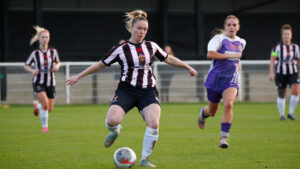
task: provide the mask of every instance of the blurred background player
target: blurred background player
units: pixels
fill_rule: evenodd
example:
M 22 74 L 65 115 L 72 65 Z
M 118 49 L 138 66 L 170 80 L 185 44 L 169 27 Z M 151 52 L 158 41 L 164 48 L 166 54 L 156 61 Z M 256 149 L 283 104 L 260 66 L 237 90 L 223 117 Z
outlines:
M 213 116 L 216 114 L 221 98 L 223 98 L 224 104 L 224 111 L 221 122 L 220 142 L 219 147 L 222 148 L 228 148 L 227 138 L 229 137 L 229 132 L 231 127 L 233 116 L 233 104 L 237 95 L 240 82 L 239 76 L 240 68 L 240 60 L 241 56 L 246 44 L 245 40 L 240 38 L 236 35 L 240 28 L 239 20 L 235 15 L 230 15 L 226 17 L 224 24 L 224 30 L 215 29 L 215 34 L 208 44 L 208 49 L 207 58 L 213 60 L 205 82 L 205 86 L 207 91 L 208 105 L 200 109 L 200 112 L 198 122 L 200 129 L 205 129 L 205 121 L 209 116 Z
M 30 45 L 39 40 L 39 47 L 32 52 L 28 58 L 25 63 L 24 69 L 29 72 L 33 74 L 33 90 L 38 100 L 33 102 L 34 108 L 34 113 L 37 117 L 40 113 L 40 118 L 42 125 L 42 132 L 47 133 L 48 131 L 48 112 L 51 112 L 53 110 L 55 98 L 55 85 L 56 83 L 54 73 L 55 72 L 59 71 L 60 66 L 60 62 L 59 57 L 57 50 L 48 46 L 50 39 L 50 33 L 47 29 L 38 26 L 34 26 L 36 33 L 30 41 Z M 31 68 L 31 66 L 33 63 L 35 67 Z
M 151 154 L 155 144 L 158 139 L 160 114 L 160 104 L 156 87 L 156 82 L 151 65 L 153 56 L 157 57 L 159 60 L 171 65 L 183 68 L 189 71 L 191 76 L 196 76 L 197 72 L 191 67 L 175 57 L 166 53 L 154 42 L 144 40 L 148 30 L 148 24 L 147 15 L 144 11 L 138 10 L 126 13 L 126 28 L 132 34 L 129 40 L 115 47 L 104 57 L 97 63 L 89 67 L 82 72 L 72 77 L 66 81 L 66 85 L 72 85 L 78 82 L 83 77 L 87 75 L 100 70 L 116 62 L 120 63 L 121 69 L 121 78 L 114 96 L 111 101 L 111 105 L 109 109 L 105 123 L 107 128 L 111 132 L 106 138 L 104 143 L 105 147 L 110 147 L 118 136 L 122 128 L 120 124 L 128 111 L 135 107 L 137 107 L 147 125 L 144 137 L 143 144 L 142 155 L 140 163 L 141 166 L 150 167 L 157 167 L 148 160 Z
M 300 66 L 300 59 L 299 46 L 292 42 L 292 27 L 288 24 L 284 24 L 281 29 L 281 42 L 274 47 L 271 52 L 269 72 L 269 78 L 272 82 L 274 79 L 274 63 L 277 59 L 277 64 L 275 68 L 275 83 L 277 87 L 278 95 L 277 100 L 277 104 L 280 115 L 280 120 L 285 120 L 285 102 L 286 90 L 288 84 L 291 89 L 290 103 L 289 107 L 288 118 L 292 120 L 295 120 L 294 112 L 299 101 L 299 83 L 300 83 L 298 75 L 298 69 Z
M 161 86 L 160 93 L 160 97 L 161 101 L 165 102 L 169 102 L 169 88 L 171 80 L 174 74 L 170 72 L 168 68 L 165 69 L 167 70 L 164 70 L 160 71 L 160 78 L 164 80 L 162 80 L 160 81 L 162 88 Z M 171 46 L 169 45 L 165 45 L 164 47 L 164 51 L 169 55 L 175 56 L 174 52 L 173 51 Z

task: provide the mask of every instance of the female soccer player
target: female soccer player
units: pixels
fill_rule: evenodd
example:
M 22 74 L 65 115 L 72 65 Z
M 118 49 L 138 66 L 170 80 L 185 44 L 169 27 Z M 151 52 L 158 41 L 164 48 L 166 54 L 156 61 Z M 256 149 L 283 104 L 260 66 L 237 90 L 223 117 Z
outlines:
M 111 131 L 104 143 L 105 147 L 110 147 L 118 136 L 122 128 L 120 124 L 128 111 L 135 107 L 137 107 L 147 125 L 144 137 L 142 153 L 140 164 L 141 166 L 150 167 L 156 167 L 148 159 L 158 138 L 160 113 L 161 110 L 156 87 L 156 80 L 153 74 L 152 67 L 152 57 L 154 56 L 168 64 L 183 68 L 190 72 L 190 76 L 196 76 L 197 73 L 194 69 L 177 58 L 164 52 L 155 42 L 149 41 L 145 41 L 144 39 L 148 30 L 148 24 L 147 15 L 144 11 L 138 10 L 126 13 L 126 28 L 132 34 L 128 41 L 112 48 L 112 50 L 97 63 L 89 67 L 82 72 L 72 77 L 66 81 L 66 85 L 73 85 L 85 76 L 94 72 L 101 70 L 107 66 L 109 66 L 113 63 L 118 62 L 121 67 L 121 75 L 120 82 L 114 96 L 111 101 L 111 105 L 108 111 L 107 117 L 105 122 L 107 129 Z
M 33 26 L 36 31 L 36 35 L 31 39 L 30 44 L 31 46 L 35 41 L 39 41 L 39 48 L 34 50 L 26 61 L 25 64 L 24 69 L 29 72 L 33 74 L 33 89 L 34 93 L 37 97 L 38 101 L 34 101 L 33 106 L 34 104 L 34 113 L 36 116 L 40 113 L 40 118 L 42 125 L 42 132 L 47 133 L 48 131 L 48 112 L 51 112 L 53 110 L 55 98 L 55 83 L 56 85 L 54 73 L 55 72 L 59 71 L 60 66 L 60 62 L 59 57 L 57 50 L 48 46 L 50 38 L 50 34 L 48 30 L 44 28 L 37 26 Z M 34 68 L 30 68 L 32 63 L 34 63 Z
M 239 20 L 235 15 L 230 15 L 226 17 L 224 24 L 224 30 L 219 30 L 213 38 L 209 41 L 208 45 L 208 49 L 207 58 L 212 60 L 212 64 L 207 76 L 205 83 L 205 86 L 207 91 L 208 105 L 201 109 L 198 120 L 198 124 L 201 130 L 205 128 L 205 121 L 209 116 L 213 116 L 216 114 L 221 98 L 223 98 L 224 104 L 224 111 L 221 123 L 220 141 L 219 148 L 228 148 L 227 138 L 229 137 L 229 132 L 231 127 L 233 116 L 233 104 L 238 92 L 239 85 L 240 81 L 239 76 L 240 67 L 239 62 L 246 44 L 245 40 L 240 38 L 236 35 L 240 28 Z
M 300 81 L 298 75 L 298 69 L 300 66 L 300 59 L 299 46 L 292 42 L 292 28 L 289 24 L 284 24 L 281 29 L 281 35 L 282 41 L 275 46 L 272 50 L 270 60 L 269 74 L 269 78 L 272 82 L 274 79 L 274 64 L 275 60 L 277 60 L 275 80 L 275 83 L 277 87 L 278 95 L 277 100 L 277 104 L 280 115 L 280 120 L 285 120 L 285 104 L 286 88 L 288 84 L 291 89 L 291 93 L 289 110 L 287 118 L 295 121 L 294 112 L 299 101 L 299 85 Z M 298 67 L 297 65 L 298 62 Z

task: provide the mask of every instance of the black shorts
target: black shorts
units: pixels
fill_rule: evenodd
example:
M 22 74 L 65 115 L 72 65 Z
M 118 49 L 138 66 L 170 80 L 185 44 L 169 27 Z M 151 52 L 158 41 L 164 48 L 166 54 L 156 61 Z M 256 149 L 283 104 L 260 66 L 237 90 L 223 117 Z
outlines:
M 56 94 L 55 87 L 53 86 L 48 87 L 44 85 L 36 84 L 38 83 L 33 83 L 33 90 L 35 95 L 40 92 L 45 91 L 47 95 L 48 98 L 55 98 Z
M 156 103 L 160 105 L 159 99 L 158 92 L 156 88 L 146 88 L 148 89 L 138 88 L 134 87 L 129 84 L 124 82 L 120 82 L 114 96 L 111 101 L 111 105 L 118 105 L 124 109 L 125 113 L 126 113 L 132 109 L 133 107 L 137 107 L 140 112 L 147 106 L 153 103 Z
M 299 80 L 298 73 L 296 73 L 291 75 L 276 74 L 275 78 L 275 82 L 278 89 L 283 89 L 287 87 L 287 85 L 288 83 L 290 87 L 293 84 L 299 84 L 300 81 Z

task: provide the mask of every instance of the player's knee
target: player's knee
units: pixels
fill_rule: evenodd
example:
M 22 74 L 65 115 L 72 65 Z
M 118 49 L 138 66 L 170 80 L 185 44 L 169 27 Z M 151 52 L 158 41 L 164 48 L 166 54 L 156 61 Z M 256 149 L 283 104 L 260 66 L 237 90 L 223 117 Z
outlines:
M 292 92 L 292 94 L 298 96 L 299 95 L 299 91 L 294 91 L 296 92 Z
M 209 116 L 215 116 L 217 111 L 217 109 L 208 109 L 208 112 Z
M 233 101 L 229 101 L 229 102 L 224 103 L 224 108 L 227 110 L 232 110 L 233 106 Z
M 115 126 L 121 123 L 122 122 L 114 118 L 107 118 L 106 121 L 107 125 L 110 126 Z
M 285 92 L 286 94 L 285 89 L 278 89 L 278 96 L 283 99 L 285 96 Z
M 147 124 L 147 126 L 153 129 L 158 129 L 159 127 L 159 122 L 157 121 L 151 121 L 151 122 Z
M 299 95 L 299 89 L 298 88 L 296 89 L 291 91 L 291 94 L 297 96 Z
M 48 105 L 42 105 L 43 110 L 48 110 Z

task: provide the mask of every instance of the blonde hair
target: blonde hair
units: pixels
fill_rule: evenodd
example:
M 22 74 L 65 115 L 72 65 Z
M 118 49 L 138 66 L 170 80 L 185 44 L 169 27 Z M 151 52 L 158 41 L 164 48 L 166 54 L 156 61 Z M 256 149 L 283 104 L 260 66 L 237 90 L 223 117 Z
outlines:
M 218 28 L 214 29 L 211 33 L 211 38 L 215 36 L 216 35 L 220 34 L 224 34 L 225 32 L 225 30 L 223 29 Z M 228 19 L 236 19 L 238 21 L 238 25 L 239 23 L 240 25 L 239 20 L 235 15 L 229 15 L 225 18 L 224 23 L 224 28 Z
M 147 21 L 148 23 L 147 17 L 147 13 L 145 11 L 139 10 L 133 10 L 135 11 L 127 12 L 125 14 L 125 26 L 127 30 L 127 31 L 131 33 L 131 29 L 136 22 L 142 20 Z
M 224 25 L 225 27 L 227 20 L 231 19 L 235 19 L 239 22 L 237 23 L 240 24 L 239 19 L 234 15 L 229 15 L 225 18 Z
M 36 34 L 32 37 L 30 41 L 30 45 L 31 45 L 35 42 L 39 40 L 40 34 L 43 32 L 48 32 L 50 35 L 50 32 L 46 29 L 42 27 L 40 27 L 37 25 L 32 27 L 36 30 Z
M 215 35 L 224 34 L 225 32 L 225 30 L 223 29 L 218 28 L 214 29 L 211 33 L 211 37 L 212 39 Z

